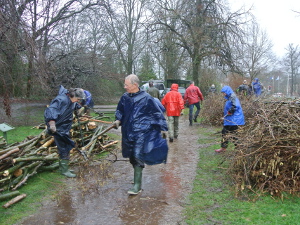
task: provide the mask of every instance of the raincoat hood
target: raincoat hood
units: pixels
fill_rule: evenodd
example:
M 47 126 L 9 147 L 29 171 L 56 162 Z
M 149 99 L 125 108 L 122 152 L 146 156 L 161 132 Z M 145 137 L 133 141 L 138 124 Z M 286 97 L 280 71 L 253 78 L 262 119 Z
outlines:
M 227 94 L 223 97 L 228 100 L 232 93 L 234 93 L 232 89 L 230 89 L 232 88 L 228 86 L 224 86 L 221 90 L 221 92 Z
M 175 84 L 175 83 L 171 85 L 171 90 L 178 91 L 178 84 Z
M 254 78 L 254 79 L 257 83 L 259 80 L 258 78 Z

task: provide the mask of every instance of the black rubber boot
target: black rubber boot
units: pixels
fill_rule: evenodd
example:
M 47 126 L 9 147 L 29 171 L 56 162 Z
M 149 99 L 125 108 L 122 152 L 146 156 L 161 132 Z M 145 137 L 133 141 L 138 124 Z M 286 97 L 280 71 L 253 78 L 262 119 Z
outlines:
M 61 174 L 66 176 L 70 178 L 72 178 L 76 177 L 76 174 L 73 174 L 69 169 L 69 160 L 61 160 L 60 163 L 60 170 Z
M 194 122 L 197 122 L 197 116 L 194 117 Z
M 143 168 L 138 166 L 135 166 L 134 169 L 134 184 L 132 188 L 128 191 L 128 194 L 132 195 L 136 195 L 142 191 L 141 187 L 142 179 L 142 172 Z
M 193 122 L 191 118 L 189 121 L 189 126 L 192 126 Z

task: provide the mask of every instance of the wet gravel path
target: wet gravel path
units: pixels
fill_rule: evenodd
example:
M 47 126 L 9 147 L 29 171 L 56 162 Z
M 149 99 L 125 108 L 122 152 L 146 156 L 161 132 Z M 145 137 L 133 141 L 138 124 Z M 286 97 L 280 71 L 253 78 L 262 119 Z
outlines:
M 201 125 L 196 123 L 192 127 L 188 126 L 188 120 L 183 115 L 180 119 L 180 133 L 179 138 L 172 143 L 169 143 L 169 153 L 167 163 L 153 166 L 146 166 L 143 172 L 142 192 L 136 196 L 129 196 L 126 191 L 132 186 L 133 174 L 133 169 L 127 159 L 122 158 L 120 153 L 117 154 L 118 161 L 111 163 L 96 163 L 92 166 L 82 166 L 74 169 L 80 174 L 76 179 L 66 179 L 68 188 L 53 200 L 43 203 L 38 213 L 25 218 L 19 225 L 46 224 L 99 225 L 113 224 L 118 225 L 128 224 L 143 225 L 161 225 L 184 224 L 184 218 L 182 213 L 185 205 L 188 201 L 188 195 L 192 190 L 192 184 L 195 177 L 198 160 L 198 150 L 201 146 L 197 142 L 198 139 L 197 130 Z

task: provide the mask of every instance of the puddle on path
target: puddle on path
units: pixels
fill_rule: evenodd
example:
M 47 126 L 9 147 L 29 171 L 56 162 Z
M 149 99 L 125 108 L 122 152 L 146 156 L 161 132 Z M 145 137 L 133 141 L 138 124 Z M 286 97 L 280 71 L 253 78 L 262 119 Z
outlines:
M 126 191 L 132 186 L 133 174 L 133 169 L 130 163 L 119 154 L 118 157 L 119 161 L 106 165 L 83 166 L 79 168 L 79 176 L 75 179 L 69 179 L 65 181 L 70 183 L 68 189 L 63 191 L 55 201 L 45 203 L 37 214 L 24 219 L 19 225 L 30 225 L 34 224 L 45 225 L 56 224 L 89 225 L 105 225 L 109 224 L 120 225 L 134 224 L 137 225 L 161 225 L 184 224 L 184 219 L 182 215 L 183 208 L 187 200 L 187 195 L 192 191 L 192 183 L 195 176 L 198 159 L 198 150 L 200 146 L 197 142 L 198 136 L 194 134 L 199 125 L 199 123 L 190 128 L 185 117 L 181 117 L 180 122 L 180 133 L 179 138 L 172 143 L 169 143 L 169 148 L 168 163 L 151 166 L 146 166 L 143 171 L 142 192 L 136 196 L 129 196 Z

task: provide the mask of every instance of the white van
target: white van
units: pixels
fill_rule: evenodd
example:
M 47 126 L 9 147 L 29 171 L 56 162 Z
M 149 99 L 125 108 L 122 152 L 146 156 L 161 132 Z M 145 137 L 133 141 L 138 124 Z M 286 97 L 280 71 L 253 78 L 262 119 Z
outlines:
M 153 82 L 154 87 L 155 87 L 159 90 L 160 94 L 160 96 L 165 89 L 164 82 L 161 80 L 152 80 Z M 147 91 L 149 87 L 149 82 L 151 81 L 149 81 L 141 86 L 140 87 L 141 90 L 146 91 Z

